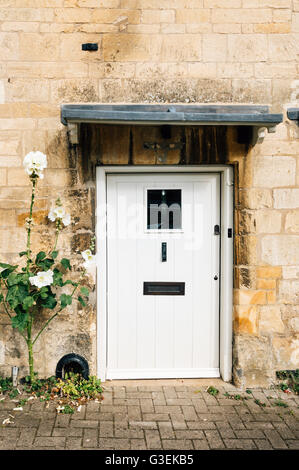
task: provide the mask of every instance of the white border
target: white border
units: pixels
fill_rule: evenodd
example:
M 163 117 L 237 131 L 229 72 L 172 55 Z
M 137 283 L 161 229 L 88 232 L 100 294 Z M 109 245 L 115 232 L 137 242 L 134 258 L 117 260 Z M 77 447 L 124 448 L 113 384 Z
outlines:
M 106 339 L 107 323 L 107 281 L 106 277 L 107 269 L 106 242 L 106 223 L 99 225 L 97 220 L 106 220 L 106 213 L 99 214 L 97 209 L 103 207 L 103 201 L 107 200 L 106 175 L 114 173 L 128 174 L 153 172 L 158 173 L 220 173 L 221 177 L 221 257 L 220 262 L 221 266 L 220 281 L 220 376 L 226 382 L 230 382 L 232 378 L 232 332 L 233 310 L 233 238 L 228 238 L 228 228 L 233 229 L 233 167 L 221 165 L 179 166 L 137 166 L 97 166 L 96 171 L 96 238 L 102 242 L 97 243 L 97 258 L 98 262 L 97 275 L 97 376 L 103 381 L 107 380 L 106 369 L 107 343 Z

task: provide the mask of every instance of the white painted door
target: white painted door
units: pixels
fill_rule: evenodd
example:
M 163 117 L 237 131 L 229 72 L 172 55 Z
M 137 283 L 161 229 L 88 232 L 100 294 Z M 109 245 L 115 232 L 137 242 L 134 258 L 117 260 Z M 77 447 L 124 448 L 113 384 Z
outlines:
M 215 233 L 215 226 L 220 226 L 220 178 L 218 174 L 121 174 L 107 175 L 107 290 L 107 379 L 219 377 L 219 262 L 220 236 Z

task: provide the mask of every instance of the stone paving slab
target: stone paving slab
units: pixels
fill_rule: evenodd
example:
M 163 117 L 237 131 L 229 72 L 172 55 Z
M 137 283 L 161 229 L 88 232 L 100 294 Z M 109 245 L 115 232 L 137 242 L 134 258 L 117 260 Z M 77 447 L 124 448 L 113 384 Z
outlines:
M 80 449 L 131 450 L 267 450 L 299 450 L 299 397 L 293 394 L 286 394 L 278 390 L 255 389 L 249 394 L 219 380 L 155 381 L 114 381 L 104 383 L 104 399 L 102 403 L 91 401 L 71 415 L 57 414 L 55 403 L 42 402 L 37 399 L 28 401 L 23 407 L 23 411 L 14 411 L 16 404 L 7 397 L 0 401 L 0 450 L 76 450 Z M 220 392 L 215 398 L 206 391 L 209 384 L 215 386 Z M 241 396 L 248 399 L 234 399 L 224 394 Z M 9 417 L 10 423 L 2 424 Z

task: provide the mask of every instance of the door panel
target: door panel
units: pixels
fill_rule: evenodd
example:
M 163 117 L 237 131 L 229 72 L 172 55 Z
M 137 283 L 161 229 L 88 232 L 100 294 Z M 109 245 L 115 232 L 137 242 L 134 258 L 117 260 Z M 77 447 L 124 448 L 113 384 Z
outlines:
M 214 281 L 214 276 L 219 274 L 219 257 L 220 237 L 214 234 L 214 225 L 220 225 L 219 175 L 215 174 L 138 174 L 130 175 L 107 175 L 107 229 L 108 285 L 107 378 L 212 377 L 219 377 L 219 281 Z M 185 282 L 185 295 L 143 295 L 143 282 Z M 163 205 L 152 209 L 159 212 L 157 220 L 155 212 L 152 218 L 156 222 L 148 226 L 148 209 L 147 198 L 149 190 L 153 202 L 163 189 Z M 163 242 L 167 244 L 167 261 L 162 262 L 161 247 Z M 177 217 L 180 203 L 182 222 Z M 181 190 L 181 203 L 176 190 Z M 170 229 L 165 228 L 170 219 Z

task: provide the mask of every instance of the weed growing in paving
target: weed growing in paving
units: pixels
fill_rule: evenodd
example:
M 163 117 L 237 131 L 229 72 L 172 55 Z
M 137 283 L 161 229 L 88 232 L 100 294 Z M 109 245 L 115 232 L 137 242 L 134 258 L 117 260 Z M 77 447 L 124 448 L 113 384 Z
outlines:
M 207 394 L 208 393 L 212 396 L 216 397 L 219 393 L 219 390 L 216 388 L 212 386 L 209 386 L 207 390 Z

